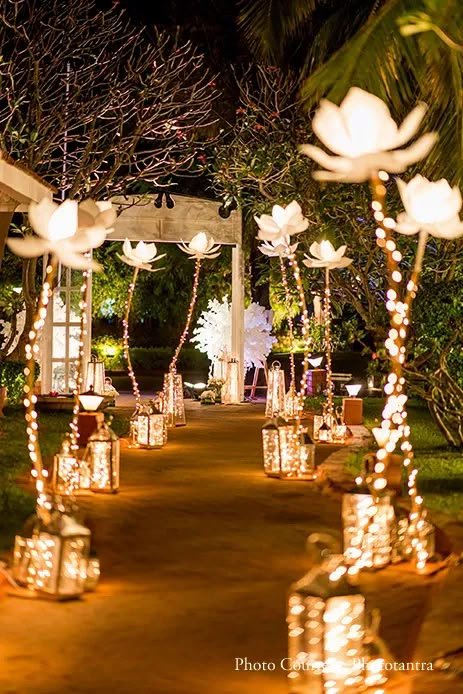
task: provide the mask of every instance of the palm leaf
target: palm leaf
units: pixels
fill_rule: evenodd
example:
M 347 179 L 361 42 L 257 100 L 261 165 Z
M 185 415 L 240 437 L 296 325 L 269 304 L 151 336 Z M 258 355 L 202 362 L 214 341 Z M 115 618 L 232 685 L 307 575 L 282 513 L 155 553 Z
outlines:
M 295 40 L 301 36 L 313 13 L 317 7 L 317 0 L 241 0 L 238 24 L 252 51 L 256 53 L 261 59 L 279 62 L 284 54 L 284 49 L 287 45 L 288 40 Z

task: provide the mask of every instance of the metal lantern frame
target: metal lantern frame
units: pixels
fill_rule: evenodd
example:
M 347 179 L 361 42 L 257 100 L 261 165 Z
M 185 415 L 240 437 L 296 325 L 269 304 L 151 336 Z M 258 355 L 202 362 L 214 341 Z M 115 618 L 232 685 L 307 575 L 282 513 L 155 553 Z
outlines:
M 291 692 L 299 694 L 323 694 L 330 691 L 343 692 L 358 692 L 364 680 L 362 665 L 366 624 L 365 599 L 357 587 L 350 584 L 347 579 L 347 568 L 343 563 L 343 555 L 334 555 L 326 559 L 291 587 L 288 600 L 287 622 L 288 626 L 288 677 Z
M 274 361 L 268 373 L 268 380 L 266 404 L 265 416 L 269 418 L 285 414 L 285 397 L 286 388 L 284 371 L 281 367 L 281 363 L 278 361 Z
M 105 369 L 104 362 L 98 359 L 96 355 L 92 354 L 90 360 L 87 364 L 87 369 L 85 382 L 86 384 L 85 391 L 89 391 L 92 389 L 95 395 L 104 395 L 105 383 Z
M 78 598 L 84 592 L 89 560 L 91 534 L 89 529 L 77 522 L 73 517 L 53 509 L 46 523 L 42 518 L 37 524 L 30 538 L 16 537 L 14 554 L 13 577 L 21 584 L 36 592 L 52 599 L 63 600 Z
M 267 476 L 295 481 L 313 481 L 317 476 L 315 468 L 315 447 L 312 441 L 307 439 L 308 434 L 302 430 L 297 423 L 289 422 L 281 417 L 277 417 L 267 421 L 262 428 L 262 439 L 264 463 L 264 472 Z
M 120 442 L 119 438 L 111 428 L 104 421 L 93 435 L 89 437 L 84 458 L 88 469 L 90 491 L 97 493 L 117 493 L 119 489 L 120 461 Z
M 163 413 L 166 419 L 166 423 L 169 428 L 186 425 L 185 410 L 183 392 L 183 380 L 181 374 L 169 372 L 164 375 L 163 396 Z
M 72 494 L 75 490 L 79 488 L 79 463 L 75 454 L 71 448 L 71 443 L 68 439 L 64 439 L 59 453 L 55 454 L 53 461 L 53 468 L 52 487 L 54 491 L 59 494 Z
M 154 449 L 162 448 L 166 442 L 167 430 L 166 421 L 166 417 L 163 413 L 153 412 L 148 406 L 142 407 L 138 411 L 136 418 L 136 444 L 139 448 Z

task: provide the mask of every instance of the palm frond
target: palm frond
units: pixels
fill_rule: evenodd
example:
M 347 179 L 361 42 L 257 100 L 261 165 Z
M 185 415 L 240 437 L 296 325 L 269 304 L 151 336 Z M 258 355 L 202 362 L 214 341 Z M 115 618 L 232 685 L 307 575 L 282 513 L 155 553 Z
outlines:
M 310 19 L 318 4 L 317 0 L 240 0 L 240 13 L 238 19 L 238 24 L 252 51 L 262 59 L 279 62 L 284 54 L 288 40 L 293 40 L 304 32 L 304 28 L 310 23 Z
M 402 118 L 419 99 L 430 105 L 425 124 L 427 130 L 438 130 L 441 140 L 421 169 L 429 176 L 445 176 L 453 181 L 459 181 L 463 174 L 463 110 L 462 79 L 463 57 L 450 49 L 432 32 L 406 37 L 400 35 L 398 28 L 398 18 L 425 7 L 426 0 L 389 0 L 380 12 L 370 18 L 357 34 L 304 82 L 301 93 L 305 105 L 312 108 L 323 95 L 338 104 L 351 86 L 358 86 L 377 95 L 387 103 L 397 118 Z M 440 19 L 444 22 L 453 17 L 452 27 L 463 27 L 463 5 L 460 0 L 442 0 L 440 7 Z

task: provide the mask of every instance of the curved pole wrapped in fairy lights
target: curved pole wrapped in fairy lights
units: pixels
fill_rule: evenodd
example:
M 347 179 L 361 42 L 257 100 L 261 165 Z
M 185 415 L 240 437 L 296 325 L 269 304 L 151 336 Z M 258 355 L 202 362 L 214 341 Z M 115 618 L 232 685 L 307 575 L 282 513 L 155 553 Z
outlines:
M 26 363 L 25 369 L 26 383 L 24 387 L 24 401 L 28 440 L 29 455 L 33 467 L 32 474 L 35 479 L 39 507 L 45 502 L 45 488 L 48 474 L 43 466 L 38 434 L 38 426 L 36 406 L 37 398 L 34 393 L 35 371 L 35 360 L 39 351 L 37 341 L 46 319 L 49 302 L 59 264 L 78 270 L 88 270 L 89 260 L 84 254 L 101 245 L 110 229 L 105 226 L 105 222 L 112 217 L 112 213 L 108 216 L 109 204 L 103 203 L 99 206 L 91 201 L 87 201 L 79 206 L 77 201 L 66 201 L 59 205 L 44 198 L 39 204 L 31 203 L 29 210 L 29 223 L 38 236 L 28 236 L 22 239 L 7 239 L 8 247 L 20 257 L 31 257 L 48 256 L 47 264 L 36 310 L 25 351 Z M 93 269 L 100 269 L 97 264 L 92 263 Z

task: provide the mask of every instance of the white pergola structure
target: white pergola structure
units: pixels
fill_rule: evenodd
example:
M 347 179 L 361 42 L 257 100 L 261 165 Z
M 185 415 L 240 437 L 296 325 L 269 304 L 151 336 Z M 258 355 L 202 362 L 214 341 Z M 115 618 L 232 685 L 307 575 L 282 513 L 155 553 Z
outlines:
M 28 206 L 32 202 L 38 202 L 44 198 L 52 199 L 53 189 L 36 175 L 12 160 L 4 153 L 0 151 L 0 266 L 3 255 L 5 243 L 14 212 L 19 211 L 26 211 Z
M 231 357 L 238 361 L 240 372 L 241 398 L 244 394 L 244 272 L 242 248 L 242 226 L 240 213 L 234 210 L 226 220 L 218 215 L 218 202 L 181 195 L 172 195 L 174 208 L 154 207 L 155 195 L 144 196 L 116 197 L 111 200 L 118 213 L 114 232 L 107 237 L 109 241 L 122 241 L 127 238 L 132 242 L 139 241 L 169 243 L 187 242 L 200 231 L 207 231 L 217 243 L 232 246 L 232 334 Z M 79 273 L 68 271 L 66 277 L 62 276 L 58 294 L 51 303 L 47 328 L 42 343 L 42 393 L 47 393 L 51 390 L 72 391 L 72 378 L 78 338 L 77 302 L 80 283 Z M 84 345 L 85 359 L 89 358 L 91 341 L 91 305 L 89 300 L 88 331 Z

